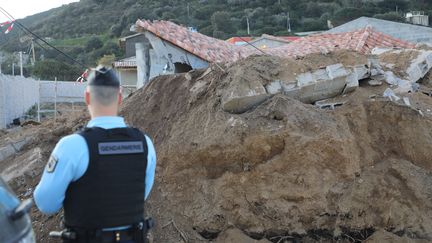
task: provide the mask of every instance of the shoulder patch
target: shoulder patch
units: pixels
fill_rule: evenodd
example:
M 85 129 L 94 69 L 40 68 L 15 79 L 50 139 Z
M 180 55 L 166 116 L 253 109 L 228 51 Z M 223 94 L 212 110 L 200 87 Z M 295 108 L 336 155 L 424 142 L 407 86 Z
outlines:
M 50 157 L 50 158 L 46 166 L 46 171 L 49 173 L 53 173 L 55 170 L 56 166 L 58 162 L 58 158 L 54 155 L 52 154 Z

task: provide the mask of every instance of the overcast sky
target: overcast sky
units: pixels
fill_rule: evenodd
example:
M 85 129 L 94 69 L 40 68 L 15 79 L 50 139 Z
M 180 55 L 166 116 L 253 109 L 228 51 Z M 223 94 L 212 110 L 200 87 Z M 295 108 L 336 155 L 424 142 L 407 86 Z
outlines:
M 18 19 L 48 10 L 66 4 L 73 2 L 77 2 L 80 0 L 0 0 L 0 6 L 10 13 L 14 18 Z M 2 22 L 7 20 L 6 16 L 0 15 L 0 21 Z

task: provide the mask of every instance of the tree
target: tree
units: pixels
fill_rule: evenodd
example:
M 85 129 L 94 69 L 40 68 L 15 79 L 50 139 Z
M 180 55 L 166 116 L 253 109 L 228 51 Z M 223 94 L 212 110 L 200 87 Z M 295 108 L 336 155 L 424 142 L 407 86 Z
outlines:
M 93 51 L 98 49 L 102 47 L 103 47 L 104 43 L 97 37 L 93 37 L 87 41 L 86 46 L 85 48 L 87 52 Z
M 112 64 L 115 62 L 116 56 L 114 55 L 104 55 L 103 57 L 99 59 L 98 64 L 101 65 L 109 67 L 113 65 Z
M 389 12 L 387 13 L 381 14 L 377 14 L 372 17 L 376 18 L 386 20 L 398 22 L 405 22 L 405 18 L 400 14 L 397 12 Z
M 212 15 L 211 20 L 212 25 L 215 32 L 218 33 L 223 32 L 229 34 L 234 33 L 235 31 L 233 24 L 230 19 L 231 18 L 229 13 L 225 11 L 217 11 Z
M 36 63 L 32 71 L 32 75 L 40 79 L 45 80 L 53 80 L 56 78 L 60 80 L 68 81 L 72 81 L 76 80 L 83 71 L 76 66 L 62 62 L 57 61 L 52 59 L 46 59 L 48 60 L 39 61 Z
M 355 8 L 342 8 L 334 14 L 332 21 L 335 25 L 336 26 L 340 25 L 345 23 L 363 16 L 368 16 L 368 14 L 364 12 L 364 10 L 363 9 Z

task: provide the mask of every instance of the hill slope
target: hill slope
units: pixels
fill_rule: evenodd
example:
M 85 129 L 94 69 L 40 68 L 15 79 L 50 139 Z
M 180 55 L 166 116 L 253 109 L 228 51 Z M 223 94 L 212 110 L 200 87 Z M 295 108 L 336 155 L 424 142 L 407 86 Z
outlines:
M 41 36 L 50 40 L 57 46 L 80 61 L 93 66 L 96 61 L 104 55 L 113 54 L 118 58 L 123 55 L 116 45 L 118 37 L 128 35 L 130 27 L 138 18 L 170 20 L 185 25 L 196 27 L 201 33 L 223 39 L 236 35 L 247 35 L 247 18 L 250 23 L 251 35 L 270 34 L 287 34 L 287 11 L 290 15 L 291 25 L 294 32 L 327 29 L 327 20 L 331 20 L 334 25 L 339 25 L 361 16 L 370 16 L 399 21 L 403 21 L 402 13 L 411 10 L 422 10 L 432 14 L 432 2 L 423 0 L 415 0 L 411 1 L 403 0 L 365 0 L 361 1 L 347 0 L 219 0 L 127 0 L 123 1 L 105 0 L 83 0 L 79 2 L 70 4 L 28 17 L 22 20 L 24 24 Z M 7 35 L 0 34 L 0 50 L 4 52 L 25 51 L 30 47 L 28 42 L 20 43 L 19 38 L 26 34 L 16 27 L 13 32 Z M 37 46 L 37 59 L 45 58 L 57 59 L 62 58 L 57 52 L 44 49 Z M 34 73 L 29 69 L 28 74 Z M 400 12 L 393 12 L 396 8 Z

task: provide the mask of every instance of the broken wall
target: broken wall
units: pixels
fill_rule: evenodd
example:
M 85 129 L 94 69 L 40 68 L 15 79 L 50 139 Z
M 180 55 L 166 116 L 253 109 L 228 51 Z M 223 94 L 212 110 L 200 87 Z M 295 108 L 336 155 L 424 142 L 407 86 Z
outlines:
M 150 78 L 163 74 L 170 74 L 174 73 L 174 63 L 183 63 L 188 65 L 192 67 L 192 69 L 200 69 L 208 67 L 208 62 L 178 47 L 168 42 L 162 40 L 156 36 L 150 33 L 146 32 L 145 35 L 149 40 L 154 51 L 155 55 L 151 55 L 150 66 L 151 64 L 151 73 Z

